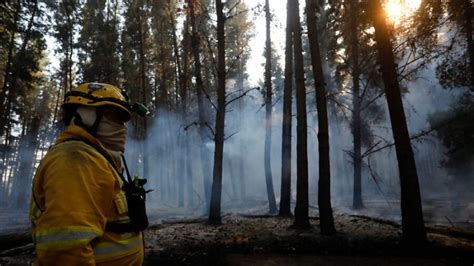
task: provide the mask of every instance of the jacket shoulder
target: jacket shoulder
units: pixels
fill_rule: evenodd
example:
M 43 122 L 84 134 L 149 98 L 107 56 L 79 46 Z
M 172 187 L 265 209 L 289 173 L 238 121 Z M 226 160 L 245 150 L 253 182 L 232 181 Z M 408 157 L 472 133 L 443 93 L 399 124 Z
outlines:
M 69 168 L 93 166 L 94 165 L 106 168 L 112 167 L 105 157 L 99 153 L 96 149 L 84 142 L 79 140 L 72 140 L 57 144 L 50 149 L 46 155 L 42 160 L 40 165 L 45 164 L 47 165 L 51 163 L 57 165 L 58 162 L 62 162 L 59 164 Z
M 70 140 L 72 141 L 67 141 L 57 144 L 51 148 L 51 150 L 47 153 L 50 154 L 59 154 L 63 155 L 82 156 L 89 156 L 102 158 L 105 160 L 101 154 L 94 148 L 88 144 L 83 141 L 79 140 Z

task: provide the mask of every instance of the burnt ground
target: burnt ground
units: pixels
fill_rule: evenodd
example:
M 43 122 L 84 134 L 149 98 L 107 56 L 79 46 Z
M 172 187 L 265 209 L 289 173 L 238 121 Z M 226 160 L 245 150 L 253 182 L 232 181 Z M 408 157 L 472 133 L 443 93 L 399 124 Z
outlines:
M 400 241 L 401 232 L 399 224 L 382 220 L 362 216 L 336 215 L 336 226 L 338 233 L 333 236 L 323 236 L 319 234 L 318 218 L 311 218 L 312 228 L 309 230 L 299 230 L 291 228 L 293 220 L 289 218 L 281 218 L 269 216 L 252 216 L 230 215 L 225 217 L 221 226 L 212 226 L 198 220 L 192 220 L 154 226 L 146 235 L 147 265 L 164 264 L 217 265 L 313 265 L 317 264 L 328 265 L 354 264 L 373 265 L 400 265 L 473 265 L 474 259 L 474 232 L 439 226 L 429 228 L 429 243 L 424 247 L 406 248 L 407 244 Z
M 180 214 L 158 222 L 145 231 L 146 247 L 146 256 L 145 265 L 317 265 L 474 265 L 474 230 L 470 227 L 459 227 L 455 224 L 437 225 L 427 222 L 428 236 L 429 240 L 427 246 L 416 246 L 401 242 L 401 229 L 399 223 L 358 214 L 339 213 L 335 215 L 337 234 L 333 236 L 322 236 L 319 232 L 319 220 L 314 209 L 310 214 L 312 227 L 308 230 L 298 230 L 291 227 L 293 219 L 252 213 L 242 214 L 224 214 L 222 226 L 208 225 L 204 216 L 185 220 Z M 34 258 L 33 246 L 27 242 L 21 242 L 27 235 L 27 231 L 16 230 L 16 232 L 0 237 L 1 242 L 5 243 L 0 254 L 0 265 L 29 265 Z

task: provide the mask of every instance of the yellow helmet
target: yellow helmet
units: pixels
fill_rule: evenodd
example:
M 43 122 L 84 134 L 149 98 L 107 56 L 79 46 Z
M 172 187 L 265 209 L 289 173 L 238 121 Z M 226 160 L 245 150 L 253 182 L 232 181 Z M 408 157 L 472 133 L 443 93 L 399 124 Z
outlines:
M 66 107 L 76 105 L 91 106 L 95 107 L 104 106 L 113 106 L 119 108 L 119 110 L 123 111 L 125 121 L 129 120 L 131 116 L 132 109 L 128 100 L 128 97 L 125 92 L 122 91 L 118 88 L 112 85 L 103 83 L 97 83 L 84 83 L 78 86 L 70 91 L 66 93 L 64 100 L 63 107 Z

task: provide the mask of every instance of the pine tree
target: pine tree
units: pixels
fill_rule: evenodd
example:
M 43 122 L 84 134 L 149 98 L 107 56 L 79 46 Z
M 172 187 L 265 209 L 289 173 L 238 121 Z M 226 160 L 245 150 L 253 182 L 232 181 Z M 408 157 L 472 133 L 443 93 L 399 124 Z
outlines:
M 352 106 L 353 107 L 352 114 L 353 142 L 354 181 L 353 192 L 353 202 L 352 207 L 355 209 L 363 208 L 362 195 L 362 182 L 361 178 L 362 172 L 361 139 L 361 112 L 360 79 L 360 70 L 359 63 L 360 65 L 359 52 L 359 41 L 358 37 L 359 33 L 359 23 L 358 18 L 359 14 L 359 3 L 356 1 L 350 1 L 350 10 L 348 15 L 350 18 L 350 30 L 351 34 L 350 39 L 352 63 L 352 81 L 353 85 Z
M 266 25 L 266 37 L 265 56 L 266 60 L 265 67 L 265 85 L 266 93 L 265 97 L 266 117 L 266 126 L 264 154 L 264 162 L 266 182 L 267 191 L 269 206 L 269 213 L 276 213 L 277 211 L 272 178 L 271 165 L 271 161 L 270 154 L 271 156 L 272 122 L 272 99 L 273 95 L 272 88 L 272 52 L 270 28 L 271 22 L 271 14 L 270 9 L 269 0 L 266 0 L 265 3 Z
M 321 234 L 330 235 L 335 233 L 334 221 L 331 204 L 330 187 L 330 178 L 329 135 L 329 130 L 327 108 L 325 83 L 320 52 L 318 32 L 316 28 L 316 12 L 317 8 L 315 0 L 306 0 L 306 10 L 308 29 L 309 42 L 310 46 L 313 74 L 315 82 L 316 98 L 316 102 L 318 113 L 318 136 L 319 158 L 319 178 L 318 203 L 320 215 L 320 220 Z
M 226 98 L 225 92 L 226 88 L 226 62 L 225 53 L 226 55 L 225 46 L 225 21 L 226 19 L 223 12 L 223 4 L 220 0 L 216 0 L 217 24 L 217 31 L 218 51 L 217 58 L 218 62 L 217 67 L 217 103 L 215 131 L 215 148 L 214 161 L 213 178 L 211 198 L 210 204 L 209 221 L 212 224 L 221 224 L 221 204 L 222 182 L 222 165 L 223 161 L 224 139 L 225 114 Z
M 292 144 L 291 140 L 292 118 L 292 96 L 293 74 L 293 21 L 291 18 L 293 13 L 291 0 L 287 0 L 286 42 L 285 51 L 285 76 L 283 96 L 283 114 L 282 137 L 282 159 L 281 182 L 281 190 L 280 203 L 279 216 L 286 217 L 291 216 L 291 148 Z
M 87 0 L 82 9 L 81 15 L 82 27 L 80 31 L 80 36 L 78 42 L 78 66 L 80 75 L 79 79 L 80 83 L 87 82 L 102 82 L 117 85 L 119 80 L 120 67 L 118 54 L 119 50 L 118 41 L 118 3 L 110 1 L 102 0 L 95 1 Z
M 372 18 L 375 31 L 375 36 L 381 70 L 383 78 L 394 138 L 400 175 L 401 196 L 402 226 L 403 237 L 407 244 L 414 245 L 426 242 L 426 231 L 424 225 L 418 177 L 413 153 L 408 132 L 400 89 L 391 40 L 383 10 L 380 0 L 372 0 L 370 7 L 370 17 Z
M 291 11 L 292 9 L 293 27 L 293 37 L 294 49 L 295 71 L 296 96 L 297 118 L 297 145 L 296 149 L 297 155 L 297 194 L 294 225 L 301 228 L 306 228 L 310 227 L 308 210 L 309 206 L 308 189 L 308 165 L 307 142 L 307 122 L 306 99 L 306 92 L 304 79 L 304 69 L 301 25 L 299 11 L 299 1 L 297 0 L 292 3 Z
M 191 38 L 191 45 L 194 61 L 194 74 L 196 81 L 196 95 L 198 107 L 199 134 L 201 142 L 200 149 L 203 179 L 205 201 L 207 209 L 209 208 L 211 183 L 210 180 L 211 173 L 210 172 L 210 159 L 205 144 L 209 140 L 206 124 L 208 124 L 207 113 L 208 113 L 207 106 L 204 101 L 204 92 L 203 94 L 204 87 L 202 75 L 201 50 L 200 36 L 199 35 L 195 9 L 195 1 L 200 5 L 200 0 L 188 0 L 190 11 L 192 33 Z

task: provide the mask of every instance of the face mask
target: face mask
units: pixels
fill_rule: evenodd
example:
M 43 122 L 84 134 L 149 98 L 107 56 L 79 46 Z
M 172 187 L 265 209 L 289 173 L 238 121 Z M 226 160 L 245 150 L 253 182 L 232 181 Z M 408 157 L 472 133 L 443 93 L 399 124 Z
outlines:
M 97 115 L 96 114 L 96 108 L 94 107 L 85 106 L 81 106 L 76 109 L 76 113 L 80 116 L 80 120 L 82 124 L 88 127 L 91 127 L 94 123 L 96 119 Z M 77 117 L 75 117 L 73 121 L 72 120 L 73 124 L 78 124 L 76 121 Z
M 124 152 L 125 146 L 125 142 L 127 134 L 127 128 L 125 125 L 109 120 L 107 117 L 103 116 L 97 128 L 96 137 L 100 140 L 104 147 L 112 151 Z

